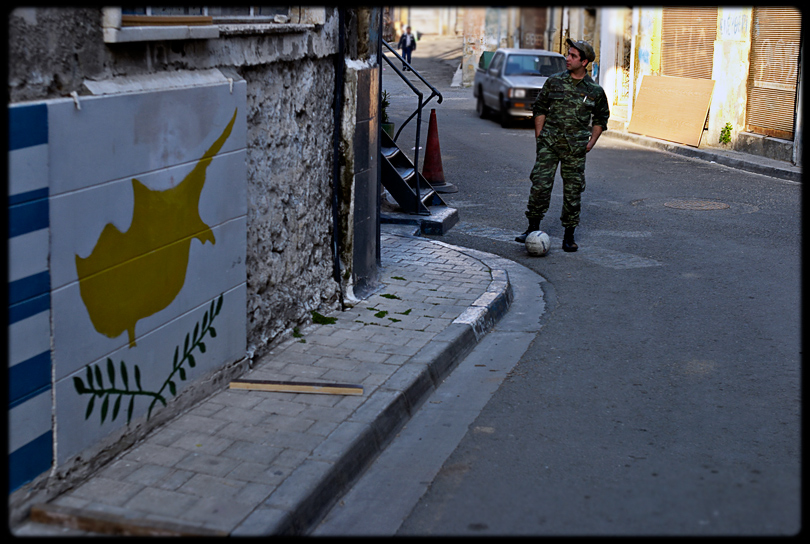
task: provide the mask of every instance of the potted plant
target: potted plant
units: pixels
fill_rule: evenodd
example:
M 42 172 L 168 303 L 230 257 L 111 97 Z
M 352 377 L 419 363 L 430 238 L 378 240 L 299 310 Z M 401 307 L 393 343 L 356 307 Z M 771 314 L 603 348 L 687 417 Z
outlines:
M 395 124 L 389 120 L 387 109 L 390 105 L 390 96 L 386 90 L 383 90 L 381 94 L 381 101 L 380 105 L 381 113 L 381 127 L 393 140 L 394 136 L 394 132 Z

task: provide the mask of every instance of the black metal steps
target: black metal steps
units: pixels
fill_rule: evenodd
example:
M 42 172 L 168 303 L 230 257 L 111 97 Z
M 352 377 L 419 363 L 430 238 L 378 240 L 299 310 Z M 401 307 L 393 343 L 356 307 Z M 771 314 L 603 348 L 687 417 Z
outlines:
M 412 161 L 407 157 L 388 134 L 381 130 L 381 181 L 383 186 L 393 198 L 399 207 L 397 210 L 385 210 L 380 213 L 381 223 L 413 226 L 422 233 L 442 235 L 458 222 L 457 210 L 448 206 L 435 189 L 415 168 Z
M 447 206 L 446 202 L 439 195 L 431 185 L 415 168 L 412 161 L 407 157 L 386 132 L 381 130 L 381 152 L 382 164 L 381 181 L 383 186 L 391 195 L 404 212 L 422 215 L 431 215 L 430 206 Z

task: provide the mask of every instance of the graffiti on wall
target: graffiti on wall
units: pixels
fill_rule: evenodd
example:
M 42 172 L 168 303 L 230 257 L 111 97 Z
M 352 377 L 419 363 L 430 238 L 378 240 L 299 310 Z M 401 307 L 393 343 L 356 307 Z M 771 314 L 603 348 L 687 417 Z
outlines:
M 215 237 L 209 226 L 200 219 L 198 208 L 207 168 L 230 134 L 237 115 L 236 111 L 223 132 L 182 182 L 170 189 L 162 191 L 152 190 L 135 178 L 131 179 L 134 198 L 133 219 L 130 227 L 124 234 L 112 223 L 106 224 L 92 252 L 87 257 L 75 256 L 81 295 L 94 327 L 100 333 L 114 339 L 126 330 L 130 347 L 135 346 L 135 326 L 137 321 L 166 308 L 176 297 L 185 283 L 191 240 L 196 239 L 203 243 L 215 243 Z
M 205 183 L 208 166 L 230 135 L 237 117 L 238 108 L 221 134 L 180 183 L 163 191 L 151 189 L 135 178 L 131 178 L 134 200 L 132 224 L 124 233 L 111 223 L 106 224 L 93 250 L 88 257 L 75 256 L 81 296 L 95 329 L 113 339 L 126 331 L 130 349 L 135 346 L 135 327 L 137 322 L 166 308 L 177 296 L 185 283 L 191 242 L 196 239 L 203 243 L 216 244 L 215 234 L 199 215 L 199 201 Z M 186 333 L 181 357 L 180 346 L 176 346 L 168 376 L 157 391 L 143 389 L 140 366 L 135 364 L 130 371 L 123 359 L 117 364 L 120 387 L 116 381 L 116 366 L 108 356 L 105 364 L 87 365 L 85 377 L 73 376 L 73 384 L 78 395 L 90 395 L 85 412 L 85 420 L 91 416 L 99 398 L 101 424 L 110 415 L 110 421 L 117 419 L 123 402 L 127 403 L 127 425 L 132 421 L 136 398 L 145 397 L 151 400 L 147 413 L 148 420 L 157 402 L 166 405 L 166 389 L 173 395 L 177 394 L 177 379 L 187 380 L 186 363 L 190 369 L 196 367 L 194 352 L 206 353 L 205 336 L 216 338 L 214 320 L 221 310 L 223 299 L 221 294 L 204 313 L 201 321 L 196 323 L 192 332 Z M 103 365 L 109 385 L 105 385 Z M 130 374 L 133 378 L 130 389 Z
M 87 258 L 75 255 L 81 295 L 95 329 L 106 336 L 113 338 L 127 331 L 129 348 L 135 347 L 135 328 L 137 321 L 165 309 L 177 296 L 185 283 L 191 240 L 216 244 L 215 234 L 199 216 L 199 201 L 205 181 L 207 168 L 230 134 L 237 116 L 238 108 L 227 126 L 186 177 L 174 187 L 161 191 L 151 189 L 134 177 L 132 183 L 134 199 L 133 218 L 130 228 L 123 233 L 111 223 L 106 224 L 93 250 Z M 196 366 L 194 352 L 206 353 L 205 337 L 216 338 L 214 319 L 220 314 L 223 298 L 221 294 L 216 302 L 212 301 L 202 318 L 185 337 L 181 357 L 180 346 L 176 346 L 168 376 L 157 391 L 145 390 L 142 384 L 140 367 L 135 363 L 130 371 L 124 360 L 119 361 L 116 381 L 116 366 L 108 356 L 105 364 L 87 365 L 85 377 L 73 376 L 73 384 L 78 395 L 90 395 L 85 412 L 85 420 L 91 416 L 99 398 L 101 424 L 110 415 L 110 422 L 118 417 L 123 401 L 126 405 L 127 425 L 132 421 L 136 398 L 143 397 L 151 400 L 147 413 L 148 420 L 157 402 L 166 405 L 166 390 L 176 396 L 178 379 L 187 380 L 186 363 L 190 369 Z M 109 385 L 105 386 L 105 370 Z
M 246 232 L 247 228 L 246 83 L 214 75 L 203 85 L 193 74 L 173 73 L 164 87 L 157 78 L 149 91 L 109 93 L 23 105 L 9 105 L 9 392 L 9 461 L 10 491 L 18 488 L 50 469 L 76 458 L 137 418 L 149 418 L 194 381 L 244 357 L 246 333 Z
M 158 401 L 166 407 L 165 389 L 168 389 L 172 396 L 177 394 L 177 378 L 184 381 L 188 378 L 184 364 L 193 369 L 196 365 L 194 355 L 195 350 L 201 353 L 206 353 L 206 346 L 203 341 L 208 334 L 213 339 L 218 334 L 212 324 L 221 311 L 223 299 L 221 294 L 216 302 L 212 301 L 209 309 L 205 311 L 201 322 L 195 324 L 192 335 L 187 332 L 183 345 L 182 358 L 179 351 L 180 345 L 176 346 L 169 374 L 157 391 L 143 390 L 140 367 L 136 363 L 131 372 L 124 361 L 120 360 L 118 374 L 121 386 L 116 385 L 116 366 L 110 358 L 106 359 L 106 374 L 110 385 L 105 387 L 104 372 L 99 364 L 87 365 L 85 377 L 73 376 L 74 388 L 79 395 L 90 395 L 85 412 L 85 419 L 88 419 L 94 410 L 96 399 L 100 399 L 100 420 L 103 425 L 109 411 L 110 401 L 114 398 L 110 421 L 116 420 L 124 399 L 128 399 L 127 410 L 127 426 L 131 421 L 134 412 L 135 398 L 144 397 L 151 400 L 148 408 L 147 419 L 151 417 L 152 412 Z
M 745 40 L 749 33 L 749 25 L 750 15 L 746 9 L 725 7 L 721 11 L 718 18 L 718 26 L 721 40 Z
M 80 109 L 71 101 L 56 100 L 48 106 L 51 131 L 51 208 L 52 336 L 56 460 L 58 466 L 140 419 L 149 420 L 196 381 L 244 357 L 246 332 L 246 277 L 245 264 L 247 211 L 246 114 L 246 84 L 242 82 L 176 86 L 177 73 L 169 86 L 145 92 L 124 92 L 82 98 Z

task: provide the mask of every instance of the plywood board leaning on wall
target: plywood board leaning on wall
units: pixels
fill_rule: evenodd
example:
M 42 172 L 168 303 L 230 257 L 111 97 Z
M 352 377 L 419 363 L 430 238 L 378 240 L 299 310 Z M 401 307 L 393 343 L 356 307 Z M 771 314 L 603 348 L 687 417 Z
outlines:
M 634 105 L 631 120 L 628 127 L 629 132 L 698 147 L 708 112 L 715 81 L 703 79 L 644 75 L 642 80 L 639 92 Z

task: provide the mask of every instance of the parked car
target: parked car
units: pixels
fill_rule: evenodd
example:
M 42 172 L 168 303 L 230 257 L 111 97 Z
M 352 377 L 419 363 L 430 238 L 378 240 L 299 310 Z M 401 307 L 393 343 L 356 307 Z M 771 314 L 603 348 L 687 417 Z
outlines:
M 501 48 L 491 55 L 482 55 L 474 77 L 473 95 L 477 98 L 476 109 L 479 116 L 483 118 L 492 110 L 496 113 L 503 127 L 508 126 L 513 118 L 521 117 L 526 118 L 532 116 L 532 105 L 537 95 L 549 76 L 566 70 L 565 57 L 561 54 L 545 50 L 533 49 Z

